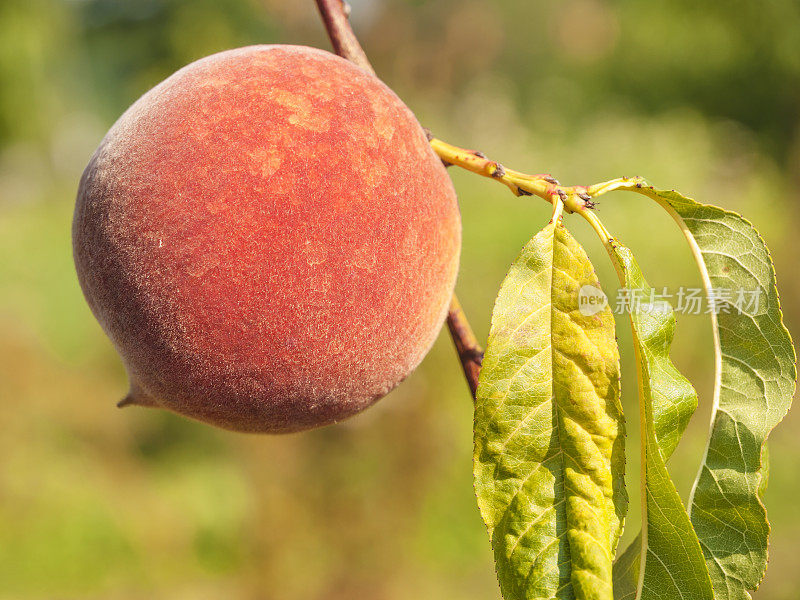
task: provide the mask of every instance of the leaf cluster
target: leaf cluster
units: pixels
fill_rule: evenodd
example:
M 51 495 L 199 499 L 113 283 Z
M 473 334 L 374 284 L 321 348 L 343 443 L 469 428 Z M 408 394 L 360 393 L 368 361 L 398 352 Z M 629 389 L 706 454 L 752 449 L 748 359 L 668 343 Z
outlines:
M 626 600 L 642 599 L 748 600 L 766 570 L 769 525 L 762 498 L 766 483 L 766 439 L 790 408 L 796 376 L 794 347 L 782 320 L 773 267 L 766 246 L 752 225 L 739 215 L 689 199 L 673 191 L 657 190 L 638 181 L 613 185 L 648 195 L 670 214 L 686 236 L 708 293 L 719 289 L 756 291 L 762 302 L 745 306 L 722 299 L 711 316 L 715 338 L 716 370 L 711 425 L 707 444 L 687 506 L 683 504 L 666 466 L 697 406 L 697 393 L 669 359 L 675 328 L 673 308 L 666 301 L 630 310 L 639 385 L 641 531 L 630 547 L 616 551 L 629 501 L 624 486 L 625 422 L 619 399 L 619 360 L 613 315 L 607 305 L 597 312 L 580 310 L 580 290 L 600 285 L 587 255 L 561 222 L 558 199 L 553 220 L 531 239 L 514 262 L 498 294 L 476 399 L 474 437 L 474 478 L 479 507 L 492 541 L 501 591 L 507 600 L 559 599 Z M 652 291 L 630 251 L 590 217 L 608 252 L 623 287 L 646 298 Z

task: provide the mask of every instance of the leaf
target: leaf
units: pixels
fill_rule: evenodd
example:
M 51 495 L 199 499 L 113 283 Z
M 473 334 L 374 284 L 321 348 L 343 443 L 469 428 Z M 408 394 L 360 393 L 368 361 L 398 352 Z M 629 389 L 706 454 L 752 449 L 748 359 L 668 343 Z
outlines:
M 795 353 L 789 334 L 782 321 L 774 271 L 767 248 L 753 226 L 739 215 L 713 206 L 700 204 L 675 192 L 644 188 L 638 190 L 659 202 L 673 217 L 682 229 L 698 264 L 708 294 L 727 290 L 737 296 L 719 300 L 720 312 L 711 315 L 715 338 L 716 372 L 711 428 L 705 455 L 689 501 L 691 520 L 701 544 L 717 600 L 749 600 L 748 590 L 757 589 L 766 569 L 769 526 L 761 497 L 766 483 L 764 446 L 769 433 L 783 419 L 791 404 L 796 380 Z M 760 295 L 759 305 L 737 305 L 739 290 Z
M 612 600 L 612 557 L 618 541 L 627 504 L 624 482 L 624 426 L 619 397 L 619 359 L 614 332 L 614 320 L 608 307 L 593 315 L 585 316 L 578 311 L 578 291 L 583 285 L 600 286 L 584 250 L 561 225 L 550 224 L 530 240 L 509 271 L 496 300 L 487 350 L 480 377 L 476 400 L 474 474 L 479 507 L 492 541 L 501 591 L 506 600 L 554 598 Z
M 667 301 L 651 301 L 653 291 L 644 278 L 630 250 L 617 242 L 609 240 L 606 245 L 629 297 L 642 302 L 630 302 L 629 313 L 633 331 L 638 373 L 643 455 L 642 466 L 642 532 L 614 565 L 614 582 L 615 596 L 618 600 L 641 599 L 669 599 L 714 600 L 712 585 L 698 539 L 666 467 L 666 461 L 673 452 L 697 405 L 697 395 L 690 383 L 678 371 L 669 358 L 675 327 L 674 311 Z

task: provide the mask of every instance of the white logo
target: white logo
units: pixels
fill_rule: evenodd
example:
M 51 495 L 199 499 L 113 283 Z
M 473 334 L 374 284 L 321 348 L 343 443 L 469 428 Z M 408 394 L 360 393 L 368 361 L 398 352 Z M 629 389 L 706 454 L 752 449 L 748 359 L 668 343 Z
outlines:
M 603 310 L 608 304 L 608 299 L 601 289 L 591 285 L 585 285 L 580 288 L 578 295 L 578 308 L 581 314 L 585 316 L 592 316 Z

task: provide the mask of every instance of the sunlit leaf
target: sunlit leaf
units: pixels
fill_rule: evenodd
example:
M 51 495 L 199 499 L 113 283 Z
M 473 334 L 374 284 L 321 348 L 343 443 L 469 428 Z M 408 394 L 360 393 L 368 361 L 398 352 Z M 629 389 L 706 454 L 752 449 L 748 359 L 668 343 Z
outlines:
M 526 245 L 504 281 L 495 304 L 489 341 L 480 377 L 475 414 L 475 484 L 480 510 L 491 536 L 501 590 L 507 600 L 548 598 L 607 600 L 612 599 L 612 559 L 628 502 L 624 488 L 624 429 L 619 398 L 619 360 L 614 331 L 614 320 L 608 307 L 590 316 L 578 311 L 578 291 L 586 285 L 599 288 L 596 275 L 583 249 L 562 226 L 550 223 Z
M 691 384 L 677 371 L 669 356 L 675 328 L 674 312 L 668 301 L 654 300 L 655 295 L 643 276 L 630 250 L 615 241 L 610 241 L 607 246 L 629 297 L 629 315 L 632 326 L 637 361 L 643 454 L 641 483 L 642 489 L 642 532 L 614 565 L 614 588 L 616 600 L 653 599 L 713 600 L 712 586 L 699 542 L 679 495 L 667 471 L 666 464 L 697 405 L 697 396 Z
M 689 502 L 691 520 L 698 535 L 712 581 L 717 600 L 749 600 L 748 590 L 756 590 L 766 569 L 769 526 L 761 497 L 765 488 L 764 444 L 770 432 L 782 419 L 790 407 L 796 380 L 795 353 L 788 331 L 783 325 L 773 267 L 766 246 L 752 225 L 737 214 L 716 207 L 700 204 L 675 192 L 644 188 L 639 191 L 652 197 L 665 207 L 681 227 L 695 256 L 707 291 L 714 299 L 719 311 L 711 314 L 714 331 L 716 358 L 716 376 L 711 428 L 707 448 Z

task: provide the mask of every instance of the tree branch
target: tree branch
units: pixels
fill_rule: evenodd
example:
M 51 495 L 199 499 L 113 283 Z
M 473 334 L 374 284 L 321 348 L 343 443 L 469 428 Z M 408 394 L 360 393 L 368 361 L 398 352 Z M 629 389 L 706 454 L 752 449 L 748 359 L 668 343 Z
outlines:
M 348 22 L 349 6 L 342 0 L 315 0 L 329 37 L 336 53 L 371 73 L 375 72 Z M 483 357 L 483 352 L 463 311 L 457 298 L 454 293 L 449 309 L 447 319 L 448 328 L 463 368 L 464 374 L 474 400 L 476 394 L 479 372 Z
M 482 364 L 484 353 L 474 334 L 455 293 L 451 300 L 447 318 L 447 323 L 450 334 L 461 362 L 463 371 L 474 400 L 477 391 L 479 372 Z
M 364 51 L 350 26 L 348 18 L 350 11 L 349 5 L 343 0 L 315 0 L 329 37 L 336 53 L 340 56 L 354 63 L 363 69 L 371 73 L 375 73 Z

